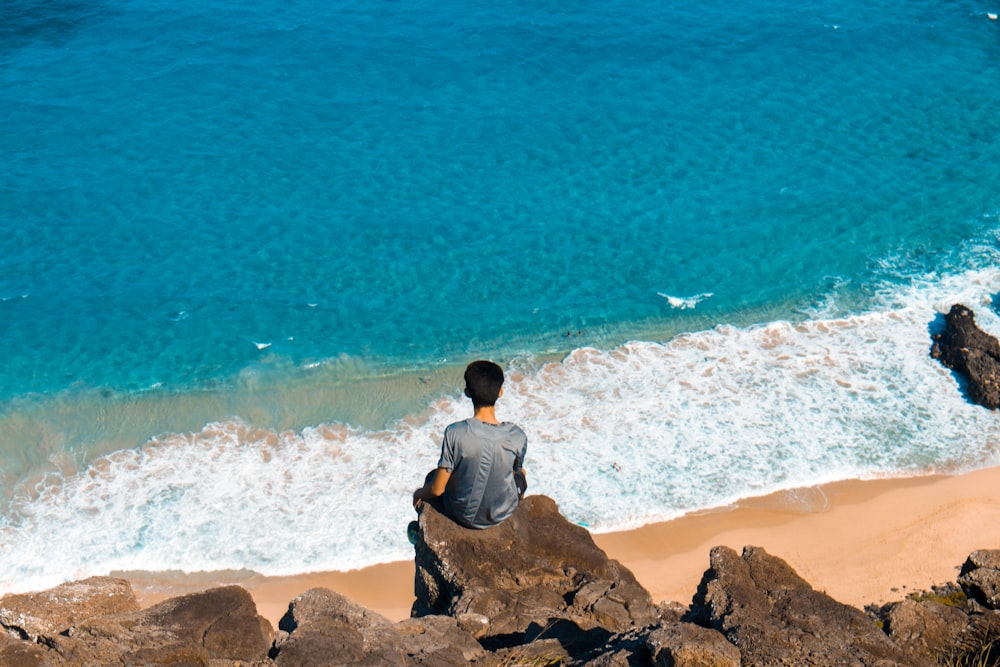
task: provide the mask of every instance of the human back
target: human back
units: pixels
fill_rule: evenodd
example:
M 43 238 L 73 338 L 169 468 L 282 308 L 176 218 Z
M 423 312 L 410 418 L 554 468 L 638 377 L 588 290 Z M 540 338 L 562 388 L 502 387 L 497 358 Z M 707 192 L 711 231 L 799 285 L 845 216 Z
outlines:
M 450 425 L 445 431 L 438 468 L 451 468 L 451 477 L 442 498 L 446 512 L 459 523 L 468 527 L 483 528 L 498 524 L 511 515 L 518 505 L 520 491 L 515 480 L 515 474 L 521 471 L 527 443 L 526 435 L 517 425 L 507 422 L 494 424 L 473 417 Z
M 523 465 L 527 448 L 527 438 L 523 430 L 513 423 L 497 421 L 495 411 L 495 403 L 503 394 L 504 371 L 491 361 L 474 361 L 465 370 L 466 394 L 473 402 L 474 414 L 471 418 L 450 424 L 445 430 L 437 468 L 426 476 L 424 486 L 414 492 L 414 504 L 417 508 L 422 501 L 440 497 L 445 512 L 459 524 L 472 528 L 485 528 L 500 523 L 514 512 L 526 487 Z

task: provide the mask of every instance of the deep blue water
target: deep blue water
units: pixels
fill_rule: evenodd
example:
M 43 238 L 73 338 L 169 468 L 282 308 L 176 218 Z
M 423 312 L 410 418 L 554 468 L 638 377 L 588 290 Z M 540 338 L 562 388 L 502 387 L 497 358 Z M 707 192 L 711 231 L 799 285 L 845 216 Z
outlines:
M 559 441 L 529 408 L 568 388 L 584 414 L 600 402 L 624 402 L 576 440 L 622 438 L 622 450 L 639 459 L 647 444 L 628 441 L 649 415 L 606 390 L 633 382 L 613 373 L 599 388 L 579 378 L 560 381 L 540 361 L 593 347 L 616 362 L 627 340 L 674 350 L 646 367 L 669 376 L 721 352 L 709 333 L 722 324 L 730 345 L 760 328 L 899 314 L 925 335 L 941 299 L 961 293 L 992 317 L 1000 202 L 1000 28 L 995 2 L 953 1 L 814 3 L 760 0 L 740 5 L 641 0 L 561 6 L 532 3 L 372 2 L 8 1 L 0 14 L 0 466 L 12 529 L 23 531 L 25 506 L 42 515 L 47 484 L 66 484 L 101 455 L 165 441 L 166 433 L 200 433 L 191 440 L 217 442 L 204 425 L 236 419 L 272 433 L 351 424 L 353 437 L 406 442 L 395 425 L 402 418 L 437 438 L 424 409 L 452 399 L 464 361 L 491 356 L 523 370 L 528 403 L 516 411 L 541 450 Z M 628 496 L 615 514 L 589 519 L 599 526 L 629 525 L 828 475 L 865 476 L 990 463 L 996 440 L 989 434 L 938 452 L 900 423 L 880 432 L 900 451 L 887 459 L 856 453 L 794 473 L 761 470 L 734 488 Z M 710 418 L 698 411 L 725 387 L 742 387 L 784 362 L 743 341 L 729 380 L 682 409 L 642 383 L 632 390 L 673 424 Z M 835 383 L 790 392 L 790 403 L 832 405 L 819 418 L 854 424 L 879 420 L 867 413 L 906 397 L 841 402 Z M 912 334 L 863 334 L 855 321 L 850 340 L 830 340 L 823 349 L 871 344 L 866 361 L 840 367 L 848 385 Z M 751 402 L 740 409 L 770 416 L 692 438 L 750 440 L 794 422 Z M 672 365 L 677 335 L 716 351 Z M 776 460 L 801 458 L 820 427 L 795 436 Z M 589 502 L 568 484 L 541 488 L 572 508 Z M 285 569 L 358 564 L 322 548 L 314 560 Z M 905 369 L 924 363 L 923 341 L 915 336 Z M 372 502 L 406 494 L 405 465 L 394 488 Z M 263 569 L 274 553 L 234 560 Z M 900 366 L 889 363 L 876 383 L 892 384 Z M 146 563 L 140 551 L 124 549 L 126 566 Z M 128 494 L 151 494 L 149 473 Z M 669 466 L 646 472 L 657 485 Z M 679 463 L 673 475 L 703 475 Z

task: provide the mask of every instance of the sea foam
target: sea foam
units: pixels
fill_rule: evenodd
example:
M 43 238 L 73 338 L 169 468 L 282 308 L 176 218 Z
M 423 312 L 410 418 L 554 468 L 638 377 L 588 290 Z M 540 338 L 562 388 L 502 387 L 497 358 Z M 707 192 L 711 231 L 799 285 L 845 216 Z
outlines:
M 993 413 L 967 402 L 954 375 L 929 356 L 930 336 L 951 303 L 962 301 L 974 309 L 981 327 L 1000 334 L 993 297 L 1000 289 L 1000 270 L 982 270 L 886 290 L 881 307 L 851 317 L 810 319 L 800 323 L 779 321 L 745 328 L 722 326 L 662 342 L 634 341 L 609 350 L 579 348 L 557 363 L 518 359 L 508 366 L 509 381 L 499 408 L 501 418 L 521 423 L 530 438 L 527 463 L 529 492 L 553 496 L 566 516 L 598 532 L 633 527 L 783 489 L 811 486 L 835 480 L 961 471 L 998 463 L 1000 428 Z M 72 475 L 51 474 L 17 494 L 0 528 L 0 591 L 25 590 L 112 570 L 208 570 L 247 568 L 271 575 L 331 569 L 343 570 L 412 556 L 403 531 L 411 517 L 410 494 L 436 462 L 441 432 L 448 423 L 469 416 L 467 399 L 448 394 L 388 428 L 372 432 L 335 423 L 286 432 L 257 428 L 237 418 L 209 424 L 198 432 L 158 436 L 139 449 L 114 452 Z

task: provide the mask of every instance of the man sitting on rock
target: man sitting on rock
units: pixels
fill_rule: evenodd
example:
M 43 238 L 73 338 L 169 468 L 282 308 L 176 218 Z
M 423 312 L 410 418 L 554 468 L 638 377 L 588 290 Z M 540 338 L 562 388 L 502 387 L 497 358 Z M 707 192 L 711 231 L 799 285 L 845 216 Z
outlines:
M 499 524 L 513 513 L 526 488 L 523 464 L 527 447 L 527 436 L 517 425 L 507 422 L 498 422 L 495 415 L 495 403 L 503 393 L 504 374 L 500 366 L 492 362 L 479 360 L 469 364 L 464 375 L 466 385 L 465 394 L 472 400 L 474 411 L 472 418 L 450 424 L 445 430 L 438 467 L 427 475 L 424 485 L 413 493 L 414 506 L 419 509 L 421 502 L 440 497 L 445 513 L 458 523 L 469 528 L 485 528 Z M 408 532 L 414 540 L 415 521 Z

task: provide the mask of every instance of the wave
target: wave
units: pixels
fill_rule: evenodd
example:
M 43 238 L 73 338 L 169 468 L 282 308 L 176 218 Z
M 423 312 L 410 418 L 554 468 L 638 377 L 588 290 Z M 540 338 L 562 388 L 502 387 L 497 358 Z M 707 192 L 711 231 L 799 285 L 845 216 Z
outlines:
M 1000 271 L 990 269 L 919 281 L 885 292 L 883 306 L 855 316 L 737 327 L 728 326 L 682 335 L 665 342 L 633 341 L 610 350 L 579 348 L 557 363 L 524 358 L 509 364 L 507 389 L 498 410 L 502 418 L 520 423 L 529 434 L 529 491 L 554 497 L 566 516 L 599 532 L 638 526 L 776 491 L 840 480 L 968 470 L 1000 462 L 1000 428 L 995 414 L 966 402 L 952 373 L 929 357 L 930 334 L 952 302 L 967 303 L 986 330 L 1000 334 L 1000 320 L 992 299 L 1000 289 Z M 323 570 L 342 570 L 411 557 L 403 529 L 412 516 L 409 495 L 436 461 L 443 426 L 469 415 L 466 401 L 456 394 L 437 397 L 423 410 L 379 431 L 333 423 L 290 432 L 262 429 L 238 419 L 211 423 L 197 432 L 159 436 L 140 448 L 114 452 L 76 473 L 50 474 L 17 493 L 0 525 L 0 590 L 28 590 L 111 570 L 189 570 L 248 569 L 274 575 Z
M 703 293 L 687 297 L 679 297 L 666 294 L 658 291 L 657 295 L 667 300 L 669 304 L 672 308 L 684 310 L 696 308 L 699 303 L 715 295 L 712 293 Z

